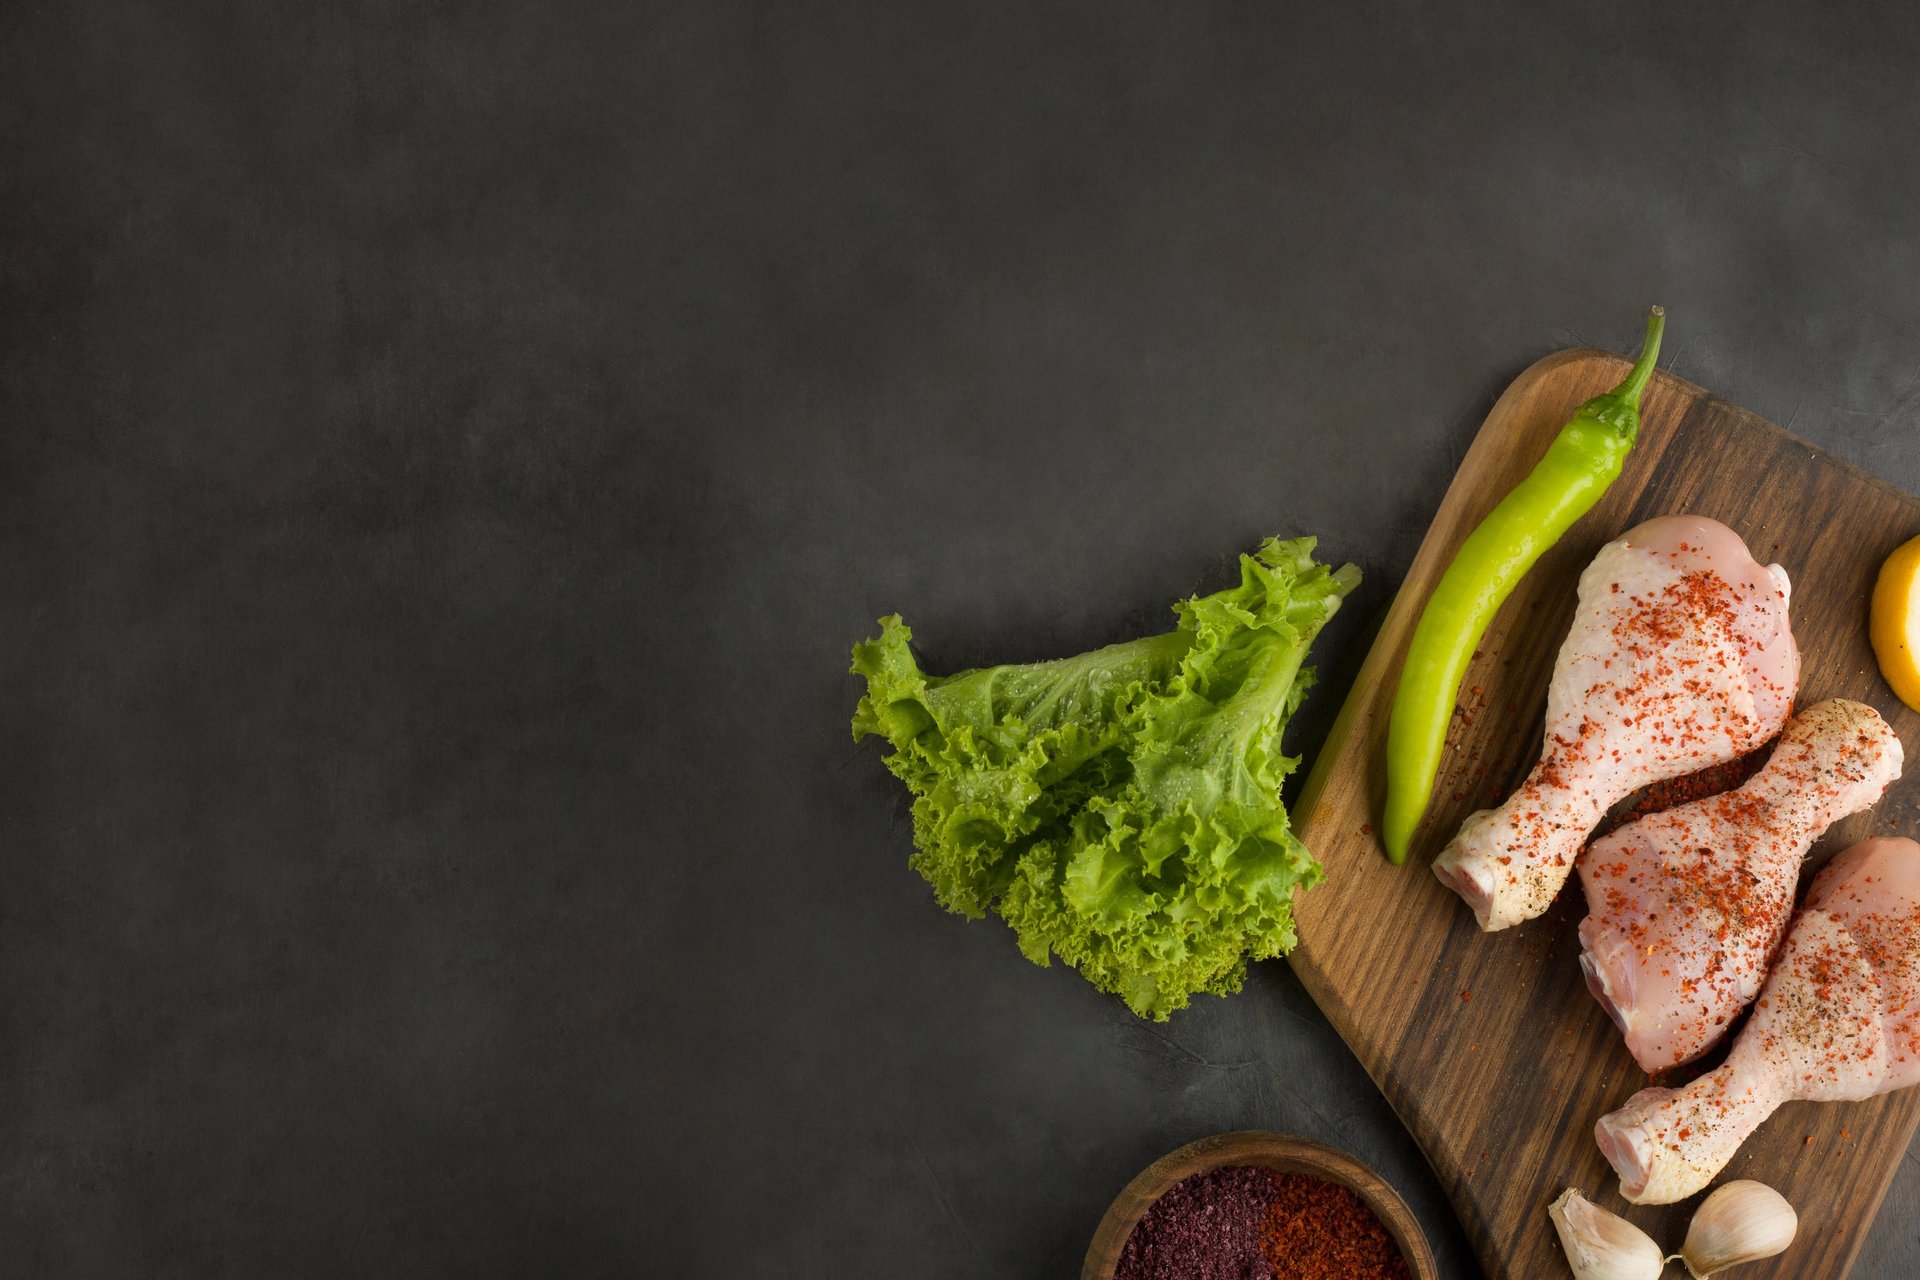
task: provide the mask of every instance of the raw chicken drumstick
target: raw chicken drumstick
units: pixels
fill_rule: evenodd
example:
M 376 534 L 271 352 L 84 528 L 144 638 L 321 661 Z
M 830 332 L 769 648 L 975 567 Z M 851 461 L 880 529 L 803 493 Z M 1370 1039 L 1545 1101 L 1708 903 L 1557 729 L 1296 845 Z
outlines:
M 1872 805 L 1901 771 L 1900 741 L 1872 707 L 1835 699 L 1805 710 L 1792 719 L 1764 768 L 1740 788 L 1638 819 L 1590 845 L 1577 865 L 1590 913 L 1579 927 L 1582 968 L 1596 997 L 1620 1028 L 1635 1060 L 1650 1073 L 1677 1066 L 1706 1052 L 1759 991 L 1791 914 L 1803 858 L 1816 838 L 1834 821 Z
M 1920 846 L 1909 839 L 1870 839 L 1841 853 L 1816 879 L 1748 1024 L 1742 1029 L 1725 1064 L 1681 1089 L 1645 1088 L 1596 1124 L 1596 1140 L 1621 1180 L 1624 1198 L 1640 1204 L 1673 1203 L 1705 1187 L 1759 1124 L 1786 1100 L 1853 1101 L 1920 1082 Z
M 1470 903 L 1483 930 L 1498 930 L 1541 914 L 1563 886 L 1589 833 L 1612 804 L 1637 789 L 1737 758 L 1780 732 L 1798 687 L 1799 657 L 1788 622 L 1788 578 L 1780 566 L 1759 566 L 1735 532 L 1705 517 L 1671 516 L 1648 521 L 1604 547 L 1580 577 L 1576 619 L 1559 653 L 1548 694 L 1543 758 L 1505 805 L 1471 815 L 1434 864 L 1435 875 Z

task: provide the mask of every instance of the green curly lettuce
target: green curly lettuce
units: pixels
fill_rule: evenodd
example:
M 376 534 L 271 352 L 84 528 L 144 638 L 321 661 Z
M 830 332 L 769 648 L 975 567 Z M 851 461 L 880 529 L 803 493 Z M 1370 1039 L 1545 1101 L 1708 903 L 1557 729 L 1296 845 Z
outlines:
M 1282 954 L 1293 946 L 1292 896 L 1322 878 L 1319 863 L 1291 832 L 1279 787 L 1298 762 L 1280 751 L 1281 732 L 1314 680 L 1302 663 L 1313 639 L 1360 579 L 1353 565 L 1334 570 L 1313 561 L 1314 539 L 1268 540 L 1255 555 L 1242 555 L 1237 586 L 1176 604 L 1177 630 L 1065 659 L 927 677 L 910 653 L 911 630 L 895 615 L 883 619 L 879 636 L 853 648 L 853 672 L 868 682 L 853 719 L 853 737 L 881 736 L 891 745 L 885 764 L 913 793 L 914 865 L 947 909 L 976 919 L 994 910 L 1012 927 L 1024 955 L 1043 966 L 1056 956 L 1144 1017 L 1163 1020 L 1197 992 L 1232 993 L 1242 986 L 1247 961 Z

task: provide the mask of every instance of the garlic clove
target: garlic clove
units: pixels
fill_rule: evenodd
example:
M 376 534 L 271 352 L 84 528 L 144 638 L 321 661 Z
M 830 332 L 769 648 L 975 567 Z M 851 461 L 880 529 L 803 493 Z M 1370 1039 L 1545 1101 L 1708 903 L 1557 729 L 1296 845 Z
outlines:
M 1788 1201 L 1772 1188 L 1756 1181 L 1740 1180 L 1724 1184 L 1707 1197 L 1692 1217 L 1681 1256 L 1690 1274 L 1698 1280 L 1734 1265 L 1773 1256 L 1788 1248 L 1797 1231 L 1797 1215 Z
M 1654 1241 L 1632 1223 L 1588 1201 L 1578 1190 L 1568 1189 L 1547 1209 L 1576 1280 L 1658 1280 L 1665 1266 L 1665 1257 Z

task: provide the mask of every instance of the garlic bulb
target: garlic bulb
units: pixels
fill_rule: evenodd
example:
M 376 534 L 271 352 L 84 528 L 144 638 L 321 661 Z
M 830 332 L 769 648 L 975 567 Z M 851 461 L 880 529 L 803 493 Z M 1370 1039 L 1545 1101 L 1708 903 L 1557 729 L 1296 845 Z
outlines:
M 1785 1250 L 1795 1237 L 1798 1217 L 1790 1204 L 1777 1191 L 1757 1181 L 1741 1180 L 1723 1184 L 1703 1202 L 1691 1220 L 1681 1257 L 1691 1275 L 1698 1280 L 1733 1265 L 1773 1256 Z
M 1576 1280 L 1658 1280 L 1665 1266 L 1665 1257 L 1652 1239 L 1626 1220 L 1591 1203 L 1575 1189 L 1568 1189 L 1547 1210 L 1558 1232 L 1566 1256 Z

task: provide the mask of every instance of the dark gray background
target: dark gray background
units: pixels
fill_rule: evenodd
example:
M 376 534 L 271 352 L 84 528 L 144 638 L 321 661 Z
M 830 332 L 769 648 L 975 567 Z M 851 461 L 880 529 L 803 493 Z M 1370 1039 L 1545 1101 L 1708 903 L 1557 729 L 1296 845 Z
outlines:
M 1057 655 L 1164 625 L 1172 598 L 1222 583 L 1235 554 L 1269 533 L 1313 532 L 1368 580 L 1317 650 L 1329 678 L 1297 735 L 1311 748 L 1491 396 L 1529 361 L 1567 344 L 1632 348 L 1649 301 L 1671 310 L 1667 366 L 1910 488 L 1920 485 L 1920 16 L 1907 4 L 1336 5 L 611 3 L 272 6 L 21 2 L 0 10 L 0 602 L 0 1269 L 43 1276 L 1069 1276 L 1108 1197 L 1150 1157 L 1211 1130 L 1264 1125 L 1336 1140 L 1379 1166 L 1416 1203 L 1453 1277 L 1473 1270 L 1417 1153 L 1282 964 L 1156 1028 L 1059 969 L 1027 965 L 1000 926 L 943 916 L 910 869 L 903 802 L 872 747 L 850 746 L 847 650 L 883 611 L 905 612 L 934 668 Z M 1920 1269 L 1920 1173 L 1905 1165 L 1856 1275 L 1891 1279 Z

